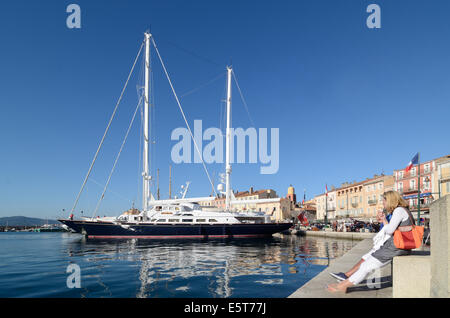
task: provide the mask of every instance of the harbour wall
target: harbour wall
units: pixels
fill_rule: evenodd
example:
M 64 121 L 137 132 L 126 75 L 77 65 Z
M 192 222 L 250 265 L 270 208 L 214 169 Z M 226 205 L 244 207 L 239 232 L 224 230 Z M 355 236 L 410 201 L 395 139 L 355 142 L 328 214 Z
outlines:
M 331 238 L 343 239 L 356 240 L 362 240 L 370 238 L 374 238 L 373 237 L 376 233 L 353 232 L 342 232 L 322 231 L 300 231 L 300 235 Z

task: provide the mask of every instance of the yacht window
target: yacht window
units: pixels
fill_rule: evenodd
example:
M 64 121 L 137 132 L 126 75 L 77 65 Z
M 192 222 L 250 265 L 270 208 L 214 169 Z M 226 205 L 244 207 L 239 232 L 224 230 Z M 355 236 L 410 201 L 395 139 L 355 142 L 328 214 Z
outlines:
M 158 219 L 157 222 L 166 222 L 166 219 Z
M 185 214 L 182 215 L 184 216 L 193 216 L 193 214 L 189 214 L 185 213 Z
M 193 219 L 182 219 L 182 222 L 193 222 Z
M 178 222 L 181 220 L 177 219 L 169 219 L 168 222 Z
M 206 219 L 196 219 L 196 222 L 206 222 Z
M 207 221 L 212 222 L 217 222 L 217 220 L 215 219 L 210 219 Z
M 150 222 L 155 222 L 157 220 L 155 219 L 151 219 Z

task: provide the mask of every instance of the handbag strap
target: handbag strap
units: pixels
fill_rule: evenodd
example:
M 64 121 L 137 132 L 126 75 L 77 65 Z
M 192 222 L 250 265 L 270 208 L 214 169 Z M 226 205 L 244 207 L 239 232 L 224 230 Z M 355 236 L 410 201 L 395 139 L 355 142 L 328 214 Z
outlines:
M 414 227 L 415 225 L 415 221 L 413 216 L 411 212 L 407 208 L 403 207 L 403 209 L 405 209 L 409 216 L 411 222 L 413 223 L 410 225 Z

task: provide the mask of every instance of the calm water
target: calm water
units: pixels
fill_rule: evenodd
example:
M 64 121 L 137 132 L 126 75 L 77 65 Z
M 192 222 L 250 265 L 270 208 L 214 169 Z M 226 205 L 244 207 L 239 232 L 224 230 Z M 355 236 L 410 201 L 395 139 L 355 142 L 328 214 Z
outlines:
M 189 298 L 200 297 L 266 297 L 285 298 L 324 269 L 332 258 L 340 257 L 357 243 L 350 240 L 334 240 L 281 235 L 268 239 L 202 240 L 165 240 L 161 241 L 149 240 L 87 240 L 77 234 L 65 233 L 0 233 L 0 297 L 185 297 Z M 77 264 L 81 271 L 81 288 L 68 289 L 66 281 L 70 274 L 65 272 L 70 264 Z

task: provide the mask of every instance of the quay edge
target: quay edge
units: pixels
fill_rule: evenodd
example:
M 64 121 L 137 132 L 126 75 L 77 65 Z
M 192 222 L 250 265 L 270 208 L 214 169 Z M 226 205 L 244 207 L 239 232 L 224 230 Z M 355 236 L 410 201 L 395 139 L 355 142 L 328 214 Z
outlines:
M 331 238 L 342 239 L 359 240 L 363 240 L 367 239 L 372 238 L 374 237 L 376 233 L 372 233 L 350 232 L 341 232 L 321 231 L 301 231 L 300 235 L 303 236 L 309 236 L 322 237 Z

